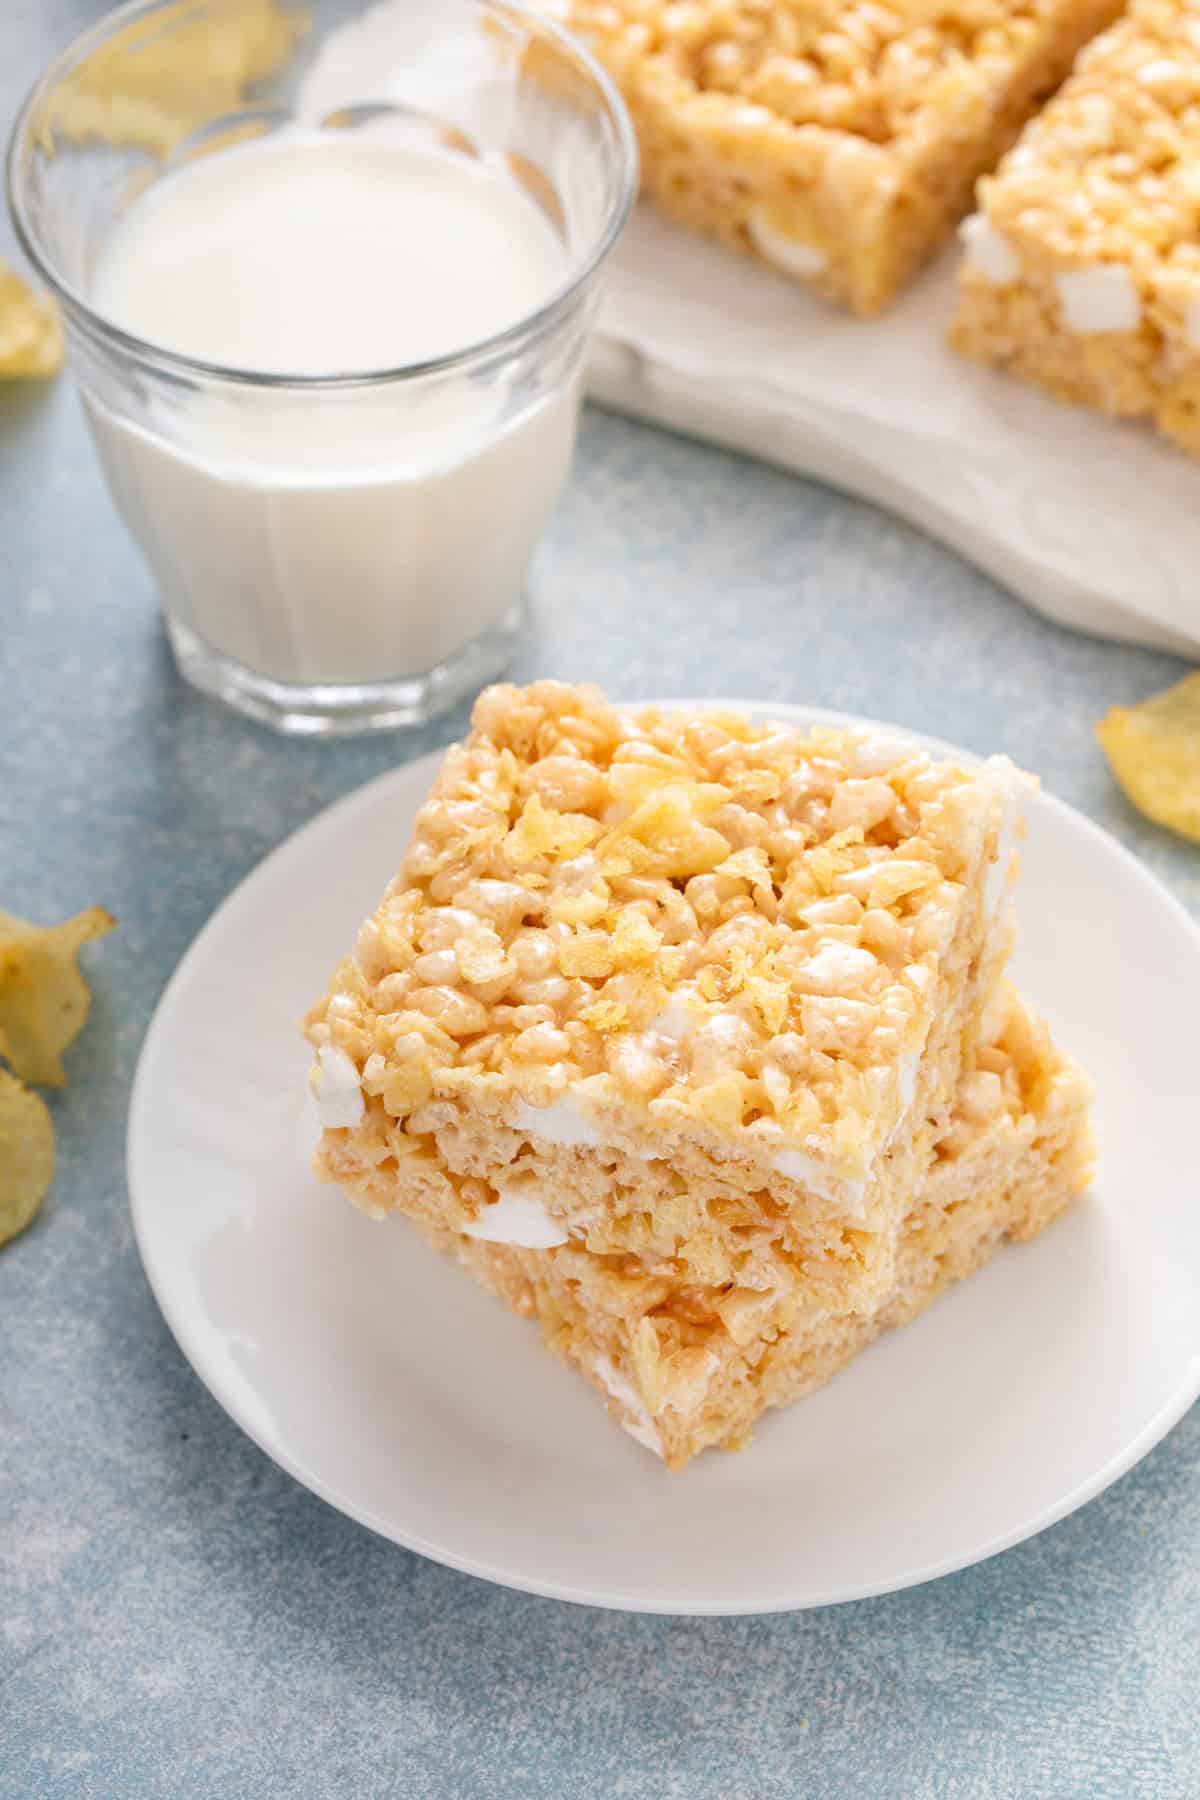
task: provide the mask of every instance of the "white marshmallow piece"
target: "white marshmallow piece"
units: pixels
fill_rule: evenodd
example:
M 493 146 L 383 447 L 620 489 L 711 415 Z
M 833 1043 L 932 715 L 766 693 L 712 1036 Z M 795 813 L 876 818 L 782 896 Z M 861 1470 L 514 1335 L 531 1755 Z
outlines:
M 903 1109 L 902 1119 L 906 1116 L 915 1098 L 918 1077 L 922 1056 L 922 1048 L 909 1052 L 902 1060 L 898 1069 L 898 1079 L 901 1102 Z
M 1070 330 L 1080 335 L 1094 335 L 1137 330 L 1141 319 L 1141 301 L 1129 271 L 1114 263 L 1059 273 L 1055 279 L 1063 321 Z
M 598 1128 L 584 1113 L 576 1101 L 569 1096 L 544 1107 L 536 1107 L 523 1101 L 518 1108 L 517 1129 L 551 1144 L 563 1146 L 598 1146 L 603 1142 Z
M 670 992 L 665 1008 L 652 1020 L 648 1029 L 674 1042 L 681 1042 L 691 1034 L 695 1022 L 683 993 L 677 989 Z
M 310 1088 L 316 1102 L 321 1123 L 324 1129 L 352 1128 L 361 1122 L 365 1109 L 358 1071 L 352 1059 L 341 1048 L 323 1044 L 317 1051 L 317 1060 L 310 1077 Z
M 663 1453 L 660 1435 L 641 1397 L 608 1356 L 602 1355 L 595 1360 L 594 1370 L 614 1398 L 627 1409 L 632 1416 L 618 1421 L 626 1432 L 644 1447 L 660 1457 Z
M 784 1177 L 795 1181 L 819 1198 L 829 1200 L 844 1198 L 847 1204 L 861 1214 L 866 1188 L 866 1181 L 838 1180 L 835 1172 L 826 1164 L 795 1147 L 785 1147 L 775 1152 L 770 1158 L 771 1166 Z
M 985 765 L 992 778 L 1000 810 L 996 857 L 988 869 L 985 879 L 984 908 L 990 924 L 996 927 L 1008 889 L 1013 858 L 1019 838 L 1022 816 L 1022 803 L 1028 790 L 1026 783 L 1008 758 L 994 755 Z
M 542 1249 L 557 1247 L 568 1242 L 568 1234 L 552 1219 L 541 1202 L 531 1196 L 511 1191 L 501 1191 L 497 1201 L 483 1209 L 473 1221 L 463 1227 L 464 1235 L 476 1239 L 527 1248 Z
M 816 246 L 780 232 L 770 222 L 768 208 L 760 207 L 749 216 L 748 227 L 751 238 L 764 257 L 785 273 L 802 278 L 812 278 L 822 273 L 828 266 L 828 255 Z
M 1021 268 L 1019 256 L 1010 240 L 992 225 L 984 215 L 976 213 L 966 218 L 959 227 L 959 237 L 964 246 L 968 263 L 980 272 L 991 285 L 1001 287 L 1012 285 L 1019 277 Z

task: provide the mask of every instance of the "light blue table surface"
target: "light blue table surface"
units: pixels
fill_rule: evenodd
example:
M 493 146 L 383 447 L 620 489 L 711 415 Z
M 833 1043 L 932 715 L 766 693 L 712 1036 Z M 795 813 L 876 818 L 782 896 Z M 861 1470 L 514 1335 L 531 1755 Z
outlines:
M 402 1796 L 608 1800 L 908 1800 L 1170 1800 L 1200 1794 L 1200 1414 L 1195 1411 L 1131 1474 L 1069 1521 L 982 1566 L 902 1595 L 790 1617 L 700 1621 L 621 1616 L 527 1598 L 445 1570 L 373 1537 L 294 1484 L 245 1439 L 191 1374 L 156 1311 L 132 1241 L 122 1168 L 126 1107 L 136 1056 L 155 1002 L 185 946 L 231 888 L 292 829 L 370 776 L 459 732 L 462 712 L 424 733 L 328 746 L 283 742 L 197 698 L 175 678 L 145 571 L 108 507 L 69 381 L 0 396 L 0 905 L 47 920 L 102 900 L 122 923 L 89 960 L 96 1007 L 54 1108 L 62 1162 L 52 1196 L 35 1228 L 0 1255 L 0 1796 Z M 514 674 L 591 678 L 624 697 L 704 691 L 841 707 L 918 727 L 981 751 L 1005 750 L 1135 849 L 1194 911 L 1200 911 L 1200 855 L 1135 816 L 1112 786 L 1090 728 L 1109 703 L 1134 699 L 1183 672 L 1175 661 L 1056 630 L 944 549 L 866 506 L 770 469 L 593 412 L 533 583 L 536 614 Z M 7 8 L 0 24 L 0 121 L 51 49 L 99 7 L 56 0 Z

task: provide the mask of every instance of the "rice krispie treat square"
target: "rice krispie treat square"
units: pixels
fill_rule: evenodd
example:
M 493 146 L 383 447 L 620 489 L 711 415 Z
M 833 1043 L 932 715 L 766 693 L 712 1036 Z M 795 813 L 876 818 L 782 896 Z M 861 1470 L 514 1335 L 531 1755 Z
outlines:
M 1151 418 L 1183 448 L 1200 454 L 1200 0 L 1135 0 L 1123 18 L 1081 54 L 1070 79 L 979 192 L 977 214 L 965 222 L 960 305 L 950 338 L 957 348 L 1036 382 L 1058 397 L 1120 416 Z
M 1007 894 L 1025 779 L 1001 758 L 970 769 L 938 761 L 907 739 L 752 722 L 740 716 L 618 710 L 595 690 L 545 682 L 484 693 L 468 740 L 450 751 L 396 878 L 308 1023 L 324 1132 L 317 1166 L 372 1214 L 400 1210 L 432 1229 L 527 1249 L 567 1247 L 593 1271 L 615 1313 L 630 1315 L 672 1289 L 728 1287 L 728 1312 L 756 1308 L 787 1258 L 789 1306 L 838 1314 L 873 1304 L 892 1284 L 898 1230 L 949 1114 L 990 985 L 1010 945 Z M 687 1359 L 663 1378 L 685 1379 Z
M 1090 1117 L 1091 1085 L 1081 1070 L 1055 1046 L 1045 1025 L 1004 981 L 994 991 L 982 1035 L 959 1087 L 953 1114 L 901 1230 L 892 1285 L 877 1305 L 845 1313 L 816 1313 L 795 1305 L 796 1273 L 779 1257 L 771 1285 L 752 1294 L 731 1287 L 645 1286 L 633 1299 L 618 1291 L 623 1273 L 571 1246 L 538 1250 L 500 1246 L 435 1229 L 427 1233 L 521 1315 L 538 1318 L 547 1343 L 604 1394 L 610 1415 L 639 1442 L 677 1469 L 706 1447 L 741 1448 L 762 1413 L 790 1403 L 825 1383 L 886 1329 L 914 1318 L 947 1286 L 979 1269 L 1004 1242 L 1029 1240 L 1046 1227 L 1090 1183 L 1094 1154 Z
M 561 0 L 558 9 L 612 75 L 629 105 L 639 139 L 644 190 L 665 213 L 758 257 L 864 316 L 882 310 L 968 210 L 976 177 L 994 166 L 1023 124 L 1065 76 L 1079 47 L 1118 13 L 1121 0 L 922 0 L 593 0 Z

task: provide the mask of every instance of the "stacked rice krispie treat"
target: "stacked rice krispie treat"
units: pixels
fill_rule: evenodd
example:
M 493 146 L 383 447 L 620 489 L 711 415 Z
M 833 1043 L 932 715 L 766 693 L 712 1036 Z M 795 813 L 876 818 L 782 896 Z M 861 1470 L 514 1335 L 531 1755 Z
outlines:
M 1118 0 L 746 0 L 559 0 L 556 9 L 591 48 L 624 93 L 638 133 L 644 190 L 665 213 L 758 257 L 862 315 L 882 310 L 968 210 L 976 177 L 993 168 L 1027 120 L 1067 74 L 1077 50 L 1121 11 Z
M 739 715 L 621 711 L 593 690 L 545 683 L 484 693 L 468 740 L 449 753 L 397 876 L 307 1025 L 317 1056 L 312 1082 L 325 1125 L 317 1167 L 376 1217 L 399 1209 L 522 1314 L 538 1316 L 548 1342 L 606 1394 L 612 1415 L 676 1468 L 705 1446 L 741 1443 L 757 1415 L 821 1382 L 873 1335 L 980 1261 L 1004 1235 L 1031 1235 L 1084 1181 L 1088 1156 L 1086 1087 L 1000 980 L 1012 937 L 1010 892 L 1024 778 L 1001 758 L 970 769 L 936 761 L 906 738 L 749 722 Z
M 1134 0 L 1127 14 L 1079 57 L 1074 74 L 979 192 L 979 212 L 963 226 L 967 249 L 961 276 L 961 302 L 951 339 L 959 348 L 1035 381 L 1063 399 L 1085 403 L 1111 414 L 1151 418 L 1184 448 L 1200 454 L 1200 0 Z

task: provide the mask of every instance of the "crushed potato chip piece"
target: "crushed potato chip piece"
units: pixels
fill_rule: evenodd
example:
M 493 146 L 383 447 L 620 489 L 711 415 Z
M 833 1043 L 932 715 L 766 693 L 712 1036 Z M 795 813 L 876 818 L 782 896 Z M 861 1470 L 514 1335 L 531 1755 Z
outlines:
M 569 859 L 578 855 L 600 836 L 601 827 L 591 818 L 580 814 L 562 813 L 545 807 L 535 793 L 526 805 L 520 818 L 508 833 L 505 848 L 511 862 L 518 867 L 524 867 L 542 857 Z
M 44 1102 L 12 1075 L 0 1069 L 0 1247 L 30 1225 L 43 1200 L 53 1177 L 55 1157 L 53 1125 Z
M 581 1022 L 598 1032 L 607 1034 L 621 1031 L 628 1022 L 628 1012 L 626 1006 L 621 1002 L 602 1000 L 583 1009 L 578 1016 Z
M 1113 707 L 1095 729 L 1115 777 L 1134 805 L 1152 820 L 1196 842 L 1200 842 L 1200 671 L 1131 708 Z
M 612 942 L 608 934 L 595 930 L 581 929 L 558 945 L 558 963 L 562 975 L 569 978 L 585 977 L 602 979 L 612 974 L 615 966 L 615 956 Z
M 10 268 L 0 263 L 0 380 L 50 376 L 58 372 L 63 360 L 62 330 L 57 311 L 50 300 L 36 293 Z
M 633 907 L 624 907 L 616 913 L 612 933 L 612 949 L 616 966 L 623 967 L 648 962 L 662 943 L 662 933 L 650 924 L 644 913 Z
M 75 961 L 82 946 L 112 930 L 116 921 L 98 905 L 57 926 L 39 927 L 0 911 L 0 1054 L 23 1081 L 53 1086 L 65 1085 L 60 1053 L 72 1043 L 84 1025 L 90 1008 L 90 994 Z

